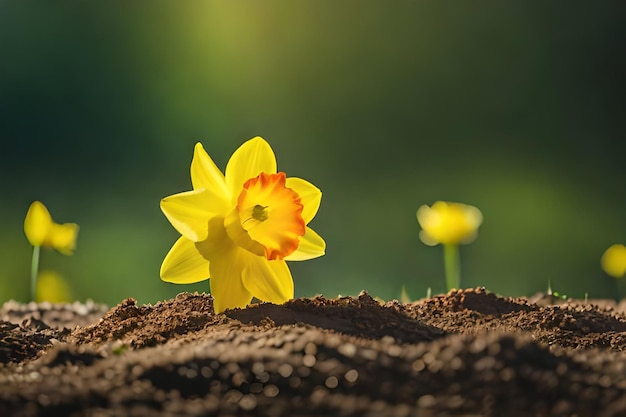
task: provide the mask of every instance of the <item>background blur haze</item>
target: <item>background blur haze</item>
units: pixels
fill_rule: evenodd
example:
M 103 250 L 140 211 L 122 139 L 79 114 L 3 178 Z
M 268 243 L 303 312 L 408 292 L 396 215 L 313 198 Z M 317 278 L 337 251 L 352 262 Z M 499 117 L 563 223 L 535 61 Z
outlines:
M 238 145 L 257 134 L 265 138 L 276 152 L 279 170 L 311 181 L 323 191 L 322 207 L 311 226 L 327 240 L 327 256 L 311 261 L 290 264 L 298 296 L 356 294 L 362 289 L 385 299 L 398 297 L 403 284 L 412 298 L 444 291 L 442 249 L 421 244 L 415 214 L 417 207 L 442 199 L 476 205 L 486 218 L 475 243 L 462 247 L 462 284 L 516 297 L 546 290 L 549 279 L 554 290 L 576 297 L 616 297 L 618 282 L 602 273 L 598 259 L 612 243 L 626 243 L 626 165 L 625 161 L 626 7 L 622 2 L 571 3 L 515 2 L 447 3 L 407 1 L 270 1 L 142 2 L 100 1 L 29 2 L 0 0 L 0 302 L 12 298 L 27 302 L 31 249 L 23 233 L 23 219 L 32 200 L 43 200 L 56 222 L 76 222 L 81 226 L 76 253 L 70 257 L 42 250 L 41 269 L 54 269 L 68 279 L 76 297 L 114 304 L 131 295 L 143 304 L 169 298 L 182 291 L 208 291 L 207 282 L 183 287 L 159 281 L 159 264 L 178 236 L 158 208 L 161 197 L 191 189 L 189 169 L 194 144 L 199 140 L 221 169 Z

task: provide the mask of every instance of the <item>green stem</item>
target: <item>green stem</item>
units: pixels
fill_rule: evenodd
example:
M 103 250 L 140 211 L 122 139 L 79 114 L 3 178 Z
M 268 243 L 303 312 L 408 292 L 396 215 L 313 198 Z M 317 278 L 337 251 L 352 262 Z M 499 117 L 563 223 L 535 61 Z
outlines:
M 36 301 L 36 292 L 38 272 L 39 266 L 40 250 L 40 246 L 33 246 L 33 252 L 31 264 L 31 276 L 30 295 L 31 301 Z
M 623 278 L 618 278 L 616 279 L 617 283 L 617 293 L 615 297 L 616 297 L 618 302 L 625 298 L 626 296 L 626 277 L 621 277 Z
M 446 280 L 447 290 L 449 291 L 453 289 L 460 289 L 460 260 L 459 245 L 444 245 L 444 263 Z

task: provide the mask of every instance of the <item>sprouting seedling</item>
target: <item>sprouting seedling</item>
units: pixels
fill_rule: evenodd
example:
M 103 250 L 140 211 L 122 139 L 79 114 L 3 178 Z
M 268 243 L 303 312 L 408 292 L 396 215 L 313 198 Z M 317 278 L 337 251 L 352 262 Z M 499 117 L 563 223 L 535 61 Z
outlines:
M 566 300 L 568 298 L 566 294 L 562 294 L 557 291 L 553 291 L 551 283 L 551 280 L 548 280 L 548 282 L 546 294 L 548 297 L 551 297 L 551 300 L 557 299 Z
M 409 296 L 405 285 L 402 285 L 401 291 L 400 298 L 401 303 L 406 304 L 411 303 L 411 299 Z
M 40 201 L 35 201 L 30 206 L 24 222 L 24 231 L 28 240 L 33 247 L 33 252 L 31 264 L 31 271 L 30 294 L 31 300 L 36 300 L 37 279 L 39 267 L 40 249 L 42 246 L 52 248 L 65 255 L 72 255 L 76 245 L 76 240 L 79 228 L 77 224 L 73 223 L 58 224 L 53 221 L 46 207 Z
M 459 244 L 465 244 L 470 243 L 476 239 L 483 217 L 479 209 L 473 206 L 460 203 L 437 201 L 431 207 L 424 205 L 417 210 L 417 219 L 422 229 L 419 236 L 423 243 L 430 246 L 442 244 L 444 248 L 444 264 L 447 289 L 460 289 L 460 263 Z
M 117 346 L 112 349 L 112 353 L 117 356 L 120 356 L 127 352 L 130 348 L 130 347 L 128 344 L 124 343 Z

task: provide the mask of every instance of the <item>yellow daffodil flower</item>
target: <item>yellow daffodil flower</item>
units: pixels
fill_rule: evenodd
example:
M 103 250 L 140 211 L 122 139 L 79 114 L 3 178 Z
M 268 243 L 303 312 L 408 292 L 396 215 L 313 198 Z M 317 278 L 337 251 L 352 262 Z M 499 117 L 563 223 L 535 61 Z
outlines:
M 254 297 L 260 300 L 280 304 L 294 297 L 294 288 L 291 274 L 285 261 L 298 261 L 316 258 L 325 254 L 325 241 L 307 225 L 317 213 L 321 199 L 321 190 L 301 178 L 287 178 L 284 172 L 277 172 L 275 155 L 267 142 L 258 136 L 245 143 L 234 152 L 226 166 L 225 176 L 217 167 L 200 143 L 196 144 L 191 165 L 191 179 L 193 190 L 169 196 L 161 200 L 161 209 L 175 229 L 182 235 L 173 246 L 163 261 L 160 272 L 161 279 L 168 282 L 183 284 L 199 282 L 210 278 L 210 288 L 214 301 L 214 309 L 218 313 L 230 308 L 244 308 Z
M 447 286 L 448 290 L 459 289 L 460 285 L 460 257 L 458 245 L 472 242 L 477 237 L 478 229 L 482 222 L 483 216 L 479 209 L 473 206 L 459 203 L 437 201 L 430 207 L 426 205 L 421 206 L 416 213 L 418 222 L 422 228 L 419 236 L 423 243 L 430 246 L 442 244 L 444 248 L 444 262 Z
M 476 239 L 479 226 L 481 225 L 483 218 L 482 214 L 479 209 L 473 206 L 459 203 L 437 201 L 431 207 L 424 205 L 419 208 L 417 212 L 417 219 L 422 229 L 420 233 L 420 238 L 422 242 L 430 246 L 441 244 L 445 245 L 469 243 Z
M 53 221 L 46 207 L 40 201 L 35 201 L 30 206 L 24 222 L 24 231 L 27 238 L 31 245 L 35 247 L 43 246 L 52 248 L 65 255 L 72 255 L 75 249 L 77 236 L 79 228 L 77 224 L 73 223 L 58 224 Z
M 615 244 L 608 248 L 603 255 L 601 259 L 601 265 L 603 270 L 609 275 L 615 278 L 623 278 L 626 274 L 626 246 L 619 244 Z
M 39 201 L 34 201 L 30 206 L 24 221 L 24 231 L 28 240 L 33 247 L 33 252 L 31 264 L 31 300 L 35 301 L 35 297 L 37 290 L 37 282 L 39 265 L 40 249 L 42 246 L 52 248 L 65 255 L 72 255 L 76 246 L 76 240 L 79 229 L 78 225 L 74 223 L 59 224 L 54 222 L 49 212 L 43 203 Z

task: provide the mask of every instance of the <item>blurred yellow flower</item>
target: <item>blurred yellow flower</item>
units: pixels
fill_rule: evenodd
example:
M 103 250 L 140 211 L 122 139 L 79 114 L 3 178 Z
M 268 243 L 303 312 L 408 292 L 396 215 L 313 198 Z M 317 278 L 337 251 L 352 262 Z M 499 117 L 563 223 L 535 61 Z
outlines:
M 162 280 L 180 284 L 199 282 L 210 278 L 210 288 L 214 301 L 214 310 L 219 313 L 229 308 L 243 308 L 255 297 L 262 301 L 281 303 L 293 298 L 294 290 L 292 277 L 286 262 L 312 259 L 325 254 L 325 241 L 307 225 L 317 213 L 321 199 L 321 190 L 301 178 L 287 178 L 283 172 L 277 172 L 275 155 L 267 142 L 256 136 L 238 148 L 231 157 L 226 167 L 225 175 L 220 171 L 200 143 L 196 144 L 191 165 L 191 178 L 193 190 L 169 196 L 161 200 L 161 209 L 175 229 L 182 235 L 173 246 L 162 263 L 160 274 Z
M 41 302 L 45 301 L 53 303 L 58 303 L 71 302 L 73 298 L 70 287 L 64 278 L 57 272 L 49 270 L 44 270 L 39 273 L 35 293 L 36 294 L 35 301 L 37 302 Z
M 459 203 L 438 201 L 430 207 L 426 205 L 421 206 L 417 211 L 417 219 L 422 229 L 420 233 L 420 238 L 422 242 L 430 246 L 439 244 L 448 245 L 454 245 L 472 242 L 477 237 L 478 229 L 482 222 L 483 218 L 482 214 L 479 209 L 473 206 Z
M 27 238 L 31 245 L 35 247 L 43 246 L 52 248 L 65 255 L 71 255 L 75 249 L 77 236 L 79 228 L 77 224 L 73 223 L 58 224 L 53 221 L 46 207 L 40 201 L 35 201 L 30 206 L 24 222 L 24 231 Z
M 616 278 L 623 278 L 626 274 L 626 246 L 619 244 L 615 244 L 608 248 L 603 255 L 601 259 L 601 265 L 603 270 L 609 275 Z
M 24 221 L 24 231 L 27 238 L 33 247 L 33 252 L 31 266 L 31 284 L 30 288 L 31 296 L 31 300 L 35 300 L 37 290 L 38 286 L 37 282 L 39 265 L 40 249 L 42 246 L 52 248 L 65 255 L 72 255 L 76 245 L 76 240 L 79 228 L 77 224 L 73 223 L 58 224 L 53 221 L 46 207 L 39 201 L 34 201 L 30 206 Z
M 447 289 L 460 289 L 460 257 L 458 245 L 471 242 L 476 239 L 483 217 L 479 209 L 473 206 L 459 203 L 438 201 L 430 207 L 426 205 L 419 207 L 416 214 L 418 222 L 422 229 L 419 235 L 423 243 L 430 246 L 442 244 L 444 249 L 444 263 Z

